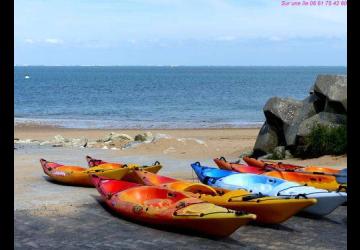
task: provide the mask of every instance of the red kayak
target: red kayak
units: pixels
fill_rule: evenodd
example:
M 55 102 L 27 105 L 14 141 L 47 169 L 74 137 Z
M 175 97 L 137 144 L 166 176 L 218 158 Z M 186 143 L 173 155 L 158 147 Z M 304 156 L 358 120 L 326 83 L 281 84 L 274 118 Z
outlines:
M 267 171 L 266 170 L 266 169 L 258 167 L 250 166 L 244 164 L 228 162 L 224 157 L 222 157 L 214 159 L 214 161 L 220 169 L 228 170 L 237 172 L 246 173 L 258 174 L 262 174 Z
M 118 180 L 106 179 L 92 175 L 94 184 L 108 206 L 117 213 L 129 219 L 144 223 L 170 228 L 176 228 L 216 237 L 225 237 L 230 235 L 241 226 L 245 225 L 250 221 L 256 219 L 256 215 L 236 212 L 189 196 L 184 193 L 175 191 L 165 188 L 153 186 L 142 186 L 138 184 Z

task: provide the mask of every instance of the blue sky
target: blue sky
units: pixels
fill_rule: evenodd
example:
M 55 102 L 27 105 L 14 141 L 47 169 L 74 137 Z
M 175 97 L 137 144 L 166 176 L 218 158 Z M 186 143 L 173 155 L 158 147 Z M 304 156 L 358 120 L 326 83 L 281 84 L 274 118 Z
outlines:
M 15 65 L 247 65 L 285 65 L 317 66 L 346 65 L 347 55 L 347 8 L 338 6 L 326 7 L 281 7 L 281 0 L 73 0 L 69 1 L 49 0 L 15 0 Z

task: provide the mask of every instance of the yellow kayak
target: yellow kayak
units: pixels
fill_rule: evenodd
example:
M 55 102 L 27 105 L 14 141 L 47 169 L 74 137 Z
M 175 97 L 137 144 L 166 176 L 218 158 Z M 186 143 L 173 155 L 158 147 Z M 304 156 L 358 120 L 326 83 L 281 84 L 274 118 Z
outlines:
M 253 213 L 257 215 L 257 221 L 261 223 L 272 224 L 282 223 L 303 209 L 316 203 L 316 199 L 283 199 L 276 197 L 257 197 L 243 190 L 236 190 L 232 191 L 228 191 L 222 194 L 216 195 L 217 196 L 203 194 L 199 194 L 196 197 L 208 202 L 231 209 L 236 210 L 247 211 L 245 212 Z
M 213 187 L 200 183 L 196 183 L 174 179 L 169 177 L 157 175 L 146 171 L 136 170 L 137 182 L 144 185 L 157 186 L 167 188 L 172 190 L 185 192 L 193 197 L 230 209 L 257 214 L 256 221 L 261 223 L 274 224 L 281 223 L 285 221 L 295 214 L 299 212 L 303 209 L 316 203 L 317 199 L 311 199 L 301 198 L 297 199 L 293 198 L 285 199 L 278 197 L 262 197 L 244 190 L 234 190 L 232 191 Z
M 96 159 L 92 157 L 86 155 L 86 159 L 88 163 L 88 167 L 92 169 L 96 167 L 110 169 L 127 168 L 130 170 L 123 178 L 124 181 L 134 182 L 138 182 L 136 180 L 137 176 L 133 173 L 133 170 L 142 169 L 152 173 L 157 173 L 162 167 L 162 166 L 159 161 L 157 161 L 152 165 L 141 165 L 133 163 L 126 163 L 128 164 L 122 163 L 112 163 L 104 161 L 100 159 Z
M 100 167 L 95 167 L 90 169 L 77 166 L 64 165 L 53 162 L 51 162 L 41 159 L 40 162 L 44 172 L 46 174 L 52 179 L 58 182 L 71 185 L 84 186 L 93 186 L 91 179 L 91 174 L 96 174 L 96 175 L 113 179 L 119 180 L 125 176 L 129 171 L 130 169 L 126 168 L 108 169 Z

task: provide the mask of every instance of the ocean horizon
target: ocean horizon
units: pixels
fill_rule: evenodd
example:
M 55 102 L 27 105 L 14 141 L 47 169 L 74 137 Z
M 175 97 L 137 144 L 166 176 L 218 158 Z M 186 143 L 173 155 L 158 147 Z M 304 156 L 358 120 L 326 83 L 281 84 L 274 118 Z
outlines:
M 145 129 L 198 128 L 231 128 L 260 127 L 265 119 L 262 109 L 268 99 L 273 96 L 286 97 L 302 100 L 307 96 L 310 89 L 319 74 L 346 74 L 347 67 L 343 66 L 177 66 L 172 66 L 14 66 L 15 90 L 15 124 L 30 124 L 49 125 L 70 128 Z

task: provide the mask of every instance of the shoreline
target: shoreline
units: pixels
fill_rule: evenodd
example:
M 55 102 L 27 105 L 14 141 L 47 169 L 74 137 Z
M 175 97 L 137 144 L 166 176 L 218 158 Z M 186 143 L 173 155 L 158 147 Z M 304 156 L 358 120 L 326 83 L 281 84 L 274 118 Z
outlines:
M 45 128 L 52 129 L 75 130 L 92 130 L 96 131 L 109 130 L 126 130 L 130 131 L 157 130 L 228 130 L 249 129 L 260 129 L 261 127 L 262 126 L 246 127 L 213 127 L 208 128 L 204 127 L 204 128 L 197 127 L 191 128 L 192 127 L 174 128 L 120 128 L 122 127 L 116 128 L 117 127 L 111 128 L 82 128 L 64 127 L 56 125 L 51 125 L 35 124 L 29 123 L 27 124 L 18 124 L 14 125 L 14 129 L 21 129 L 25 128 L 36 129 L 41 129 Z
M 216 157 L 224 156 L 229 160 L 238 160 L 240 153 L 251 151 L 255 143 L 260 128 L 231 128 L 177 129 L 84 129 L 62 128 L 51 126 L 26 126 L 18 125 L 14 127 L 14 138 L 22 140 L 30 139 L 33 140 L 50 140 L 59 134 L 65 138 L 85 138 L 92 142 L 108 136 L 111 132 L 125 134 L 134 137 L 145 132 L 151 132 L 157 140 L 147 143 L 143 143 L 127 148 L 117 148 L 113 150 L 109 146 L 108 151 L 116 152 L 117 156 L 141 156 L 145 155 L 150 156 L 163 156 L 177 159 L 196 160 L 205 160 L 212 159 Z M 339 167 L 343 167 L 347 166 L 347 155 L 334 156 L 330 156 L 308 159 L 302 159 L 294 158 L 281 161 L 301 165 L 317 165 Z M 56 149 L 61 157 L 62 146 Z
M 152 129 L 147 130 L 141 129 L 77 129 L 61 128 L 50 126 L 14 126 L 14 139 L 25 140 L 37 140 L 41 141 L 54 139 L 55 136 L 60 135 L 65 138 L 85 138 L 90 142 L 95 142 L 107 136 L 111 133 L 125 134 L 133 138 L 137 135 L 146 132 L 150 132 L 156 140 L 146 143 L 141 143 L 133 147 L 125 148 L 117 148 L 116 152 L 120 155 L 159 155 L 170 156 L 182 159 L 203 159 L 221 156 L 236 158 L 241 152 L 251 150 L 258 134 L 259 128 L 223 129 Z M 57 150 L 61 153 L 61 147 Z M 100 147 L 106 146 L 103 143 Z

